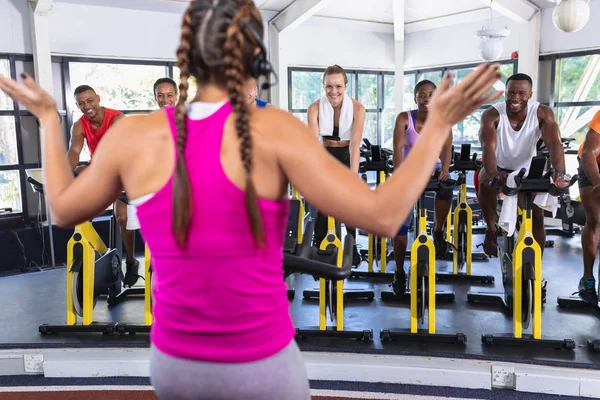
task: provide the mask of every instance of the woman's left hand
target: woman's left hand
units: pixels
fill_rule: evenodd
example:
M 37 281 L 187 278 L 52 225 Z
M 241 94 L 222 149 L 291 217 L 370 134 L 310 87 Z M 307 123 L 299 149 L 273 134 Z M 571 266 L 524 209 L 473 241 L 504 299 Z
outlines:
M 20 74 L 24 84 L 20 84 L 13 80 L 0 74 L 0 90 L 4 91 L 9 96 L 14 100 L 24 105 L 28 111 L 35 115 L 40 120 L 47 116 L 57 115 L 56 103 L 52 96 L 45 91 L 36 83 L 32 77 L 25 73 Z

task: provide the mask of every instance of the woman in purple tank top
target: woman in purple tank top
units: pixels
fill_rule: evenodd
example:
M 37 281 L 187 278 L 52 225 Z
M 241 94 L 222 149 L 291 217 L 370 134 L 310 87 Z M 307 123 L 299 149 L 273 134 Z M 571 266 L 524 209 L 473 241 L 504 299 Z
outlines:
M 325 150 L 308 127 L 292 115 L 275 107 L 262 109 L 247 106 L 245 89 L 260 77 L 270 79 L 271 69 L 263 42 L 263 23 L 260 13 L 251 0 L 192 0 L 183 18 L 181 40 L 177 53 L 181 81 L 178 104 L 147 115 L 128 116 L 112 127 L 98 147 L 92 165 L 75 180 L 71 172 L 55 101 L 26 74 L 22 74 L 23 85 L 0 75 L 0 88 L 40 119 L 45 191 L 55 223 L 66 228 L 93 218 L 116 200 L 124 188 L 137 207 L 141 231 L 152 253 L 154 322 L 151 333 L 150 376 L 159 399 L 268 399 L 310 400 L 310 390 L 302 356 L 294 340 L 295 333 L 282 272 L 283 246 L 288 210 L 287 186 L 292 183 L 312 205 L 342 222 L 385 237 L 394 236 L 425 187 L 452 125 L 501 94 L 485 95 L 499 77 L 498 64 L 484 64 L 451 89 L 450 73 L 429 102 L 429 116 L 417 141 L 397 172 L 375 191 Z M 187 102 L 188 80 L 194 76 L 199 88 L 192 102 Z M 136 148 L 136 157 L 131 159 L 131 149 Z
M 400 113 L 396 120 L 393 139 L 394 147 L 394 166 L 396 170 L 408 156 L 420 137 L 419 133 L 425 124 L 429 115 L 429 104 L 437 87 L 434 83 L 428 80 L 421 80 L 414 87 L 414 98 L 418 109 Z M 396 269 L 392 286 L 394 293 L 398 296 L 404 296 L 406 285 L 406 273 L 404 269 L 404 263 L 408 240 L 408 231 L 412 220 L 410 215 L 393 238 L 394 256 L 396 264 Z M 443 258 L 449 248 L 442 231 L 451 207 L 452 190 L 441 190 L 436 192 L 435 211 L 434 243 L 436 250 L 436 256 Z M 452 136 L 450 132 L 437 161 L 436 167 L 441 169 L 439 180 L 444 181 L 448 179 L 452 153 Z

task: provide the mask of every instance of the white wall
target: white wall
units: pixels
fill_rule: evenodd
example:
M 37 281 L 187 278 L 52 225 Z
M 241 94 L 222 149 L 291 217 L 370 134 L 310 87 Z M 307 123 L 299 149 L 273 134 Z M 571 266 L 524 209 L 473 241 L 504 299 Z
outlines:
M 588 23 L 580 31 L 572 33 L 564 33 L 555 28 L 552 21 L 552 8 L 543 10 L 541 24 L 541 54 L 565 52 L 595 48 L 594 49 L 600 48 L 600 1 L 590 1 L 591 14 Z
M 174 60 L 180 35 L 182 13 L 150 11 L 94 6 L 55 2 L 50 13 L 50 38 L 51 52 L 56 55 L 72 55 L 94 57 L 164 60 Z M 32 53 L 31 29 L 28 0 L 0 0 L 0 53 Z M 264 12 L 265 23 L 274 16 L 274 12 Z
M 24 0 L 0 0 L 0 53 L 32 53 L 32 46 L 29 10 L 29 2 Z
M 179 39 L 181 20 L 181 15 L 169 13 L 80 5 L 76 4 L 55 3 L 50 15 L 51 50 L 53 54 L 96 56 L 161 60 L 174 58 Z
M 405 35 L 405 61 L 404 66 L 406 70 L 420 68 L 444 66 L 459 64 L 475 63 L 481 61 L 477 52 L 479 41 L 474 32 L 478 30 L 488 21 L 481 21 L 411 33 Z M 510 36 L 504 40 L 504 52 L 501 58 L 505 59 L 510 58 L 511 53 L 518 50 L 518 39 L 520 32 L 519 25 L 510 19 L 502 17 L 495 17 L 491 27 L 498 29 L 508 27 L 511 32 Z
M 393 26 L 389 24 L 369 23 L 336 19 L 325 17 L 312 17 L 295 29 L 282 35 L 283 58 L 288 66 L 325 67 L 337 63 L 346 69 L 361 69 L 394 70 L 394 45 Z

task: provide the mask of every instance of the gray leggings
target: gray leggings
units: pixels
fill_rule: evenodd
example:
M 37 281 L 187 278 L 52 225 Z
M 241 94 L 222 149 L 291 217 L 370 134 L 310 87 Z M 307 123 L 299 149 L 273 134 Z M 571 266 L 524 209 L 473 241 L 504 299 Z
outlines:
M 253 362 L 235 364 L 198 361 L 175 358 L 161 352 L 153 346 L 151 347 L 150 364 L 151 381 L 159 400 L 195 400 L 210 399 L 214 400 L 225 399 L 230 400 L 241 399 L 271 400 L 269 399 L 306 400 L 311 399 L 309 384 L 303 360 L 296 342 L 292 340 L 285 348 L 278 353 L 268 358 Z

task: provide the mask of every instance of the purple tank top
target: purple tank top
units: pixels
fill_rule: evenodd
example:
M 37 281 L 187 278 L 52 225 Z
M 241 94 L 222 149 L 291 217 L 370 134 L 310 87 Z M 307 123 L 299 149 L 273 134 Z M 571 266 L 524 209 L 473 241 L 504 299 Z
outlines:
M 172 230 L 172 178 L 151 198 L 137 207 L 142 234 L 148 245 L 152 256 L 153 278 L 153 311 L 154 321 L 151 331 L 151 341 L 160 351 L 177 358 L 229 363 L 249 362 L 266 358 L 280 351 L 294 338 L 295 333 L 289 310 L 286 285 L 283 279 L 283 246 L 289 208 L 288 199 L 281 201 L 258 199 L 265 232 L 266 245 L 262 250 L 255 247 L 246 213 L 244 192 L 231 182 L 222 168 L 220 154 L 224 123 L 232 110 L 230 103 L 225 103 L 218 111 L 201 119 L 187 119 L 188 130 L 185 157 L 190 183 L 192 199 L 192 218 L 188 233 L 188 246 L 182 251 L 176 244 Z M 174 107 L 165 108 L 175 142 L 176 134 Z
M 416 122 L 417 110 L 411 110 L 407 112 L 408 114 L 408 127 L 405 132 L 405 137 L 403 151 L 403 159 L 404 161 L 412 149 L 419 137 L 419 133 L 416 130 Z M 440 159 L 438 158 L 437 162 L 440 163 Z

